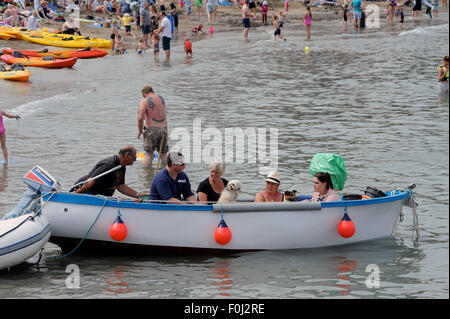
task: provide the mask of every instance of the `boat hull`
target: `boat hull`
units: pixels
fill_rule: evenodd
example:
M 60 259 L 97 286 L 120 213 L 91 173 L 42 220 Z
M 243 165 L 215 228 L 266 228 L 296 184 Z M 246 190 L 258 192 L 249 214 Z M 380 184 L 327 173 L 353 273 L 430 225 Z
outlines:
M 310 248 L 349 244 L 388 236 L 392 234 L 404 202 L 409 195 L 403 191 L 398 194 L 384 198 L 377 198 L 365 200 L 322 203 L 267 203 L 263 204 L 247 203 L 216 205 L 177 205 L 129 202 L 93 196 L 67 193 L 56 193 L 42 198 L 46 202 L 41 213 L 49 220 L 52 227 L 52 237 L 50 241 L 63 246 L 63 250 L 74 248 L 83 239 L 83 245 L 91 243 L 113 246 L 135 246 L 141 250 L 162 249 L 169 250 L 173 249 L 239 251 L 270 250 Z M 349 238 L 344 238 L 338 234 L 338 224 L 346 211 L 357 227 L 354 235 Z M 109 232 L 111 227 L 119 213 L 129 232 L 124 240 L 119 242 L 112 239 Z M 215 241 L 214 234 L 222 216 L 232 233 L 231 241 L 225 245 L 220 245 Z
M 50 225 L 46 218 L 42 216 L 35 216 L 28 214 L 13 218 L 4 220 L 0 220 L 0 270 L 8 268 L 22 263 L 32 257 L 42 249 L 49 239 L 51 235 Z

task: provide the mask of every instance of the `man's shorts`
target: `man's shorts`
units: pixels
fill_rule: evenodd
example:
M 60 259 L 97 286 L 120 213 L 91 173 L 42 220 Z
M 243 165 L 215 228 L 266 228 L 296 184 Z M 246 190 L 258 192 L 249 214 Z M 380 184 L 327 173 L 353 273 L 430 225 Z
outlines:
M 244 27 L 244 28 L 248 29 L 250 26 L 250 19 L 248 18 L 243 18 L 242 20 Z
M 164 137 L 164 142 L 162 148 L 162 153 L 168 153 L 168 142 L 167 144 L 168 136 L 167 127 L 152 127 L 150 128 L 145 128 L 143 132 L 143 147 L 146 152 L 151 154 L 155 150 L 159 152 L 161 147 L 161 142 Z
M 170 50 L 170 44 L 171 38 L 163 36 L 162 39 L 163 50 L 166 51 L 166 50 Z
M 129 26 L 125 26 L 125 30 L 128 34 L 129 33 L 131 32 L 131 26 L 127 25 Z
M 357 19 L 361 19 L 362 17 L 362 12 L 360 11 L 358 12 L 354 12 L 354 18 Z
M 150 25 L 142 25 L 141 27 L 143 35 L 144 34 L 149 34 L 150 32 Z

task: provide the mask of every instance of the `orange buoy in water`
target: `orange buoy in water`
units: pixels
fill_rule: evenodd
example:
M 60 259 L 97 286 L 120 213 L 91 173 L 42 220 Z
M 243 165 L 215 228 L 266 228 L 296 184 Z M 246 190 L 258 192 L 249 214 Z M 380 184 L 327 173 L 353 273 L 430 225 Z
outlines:
M 116 241 L 121 241 L 125 239 L 127 235 L 128 231 L 126 226 L 120 217 L 118 215 L 115 221 L 111 226 L 110 231 L 110 237 Z
M 338 227 L 338 231 L 341 236 L 345 238 L 350 238 L 355 232 L 355 225 L 354 223 L 347 214 L 346 212 L 343 217 L 339 222 Z
M 223 219 L 222 219 L 218 226 L 217 227 L 215 232 L 214 237 L 217 243 L 221 245 L 226 245 L 230 241 L 232 236 L 231 231 Z

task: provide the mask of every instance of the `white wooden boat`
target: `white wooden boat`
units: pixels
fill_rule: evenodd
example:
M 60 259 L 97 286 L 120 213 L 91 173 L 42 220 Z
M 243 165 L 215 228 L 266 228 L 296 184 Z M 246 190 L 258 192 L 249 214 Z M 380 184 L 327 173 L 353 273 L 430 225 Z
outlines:
M 41 168 L 37 166 L 25 175 L 24 180 L 30 187 L 26 194 L 33 199 L 25 200 L 25 205 L 32 206 L 47 218 L 52 228 L 52 234 L 50 241 L 60 246 L 64 252 L 81 249 L 100 249 L 112 248 L 115 252 L 123 249 L 127 252 L 133 251 L 166 250 L 192 250 L 241 251 L 295 249 L 330 246 L 354 243 L 393 235 L 404 205 L 410 203 L 414 197 L 411 189 L 386 192 L 388 196 L 361 200 L 347 200 L 332 202 L 299 202 L 265 203 L 240 202 L 232 204 L 197 205 L 180 205 L 149 202 L 139 203 L 115 198 L 72 193 L 60 191 L 59 183 Z M 338 226 L 345 213 L 351 218 L 355 227 L 354 233 L 345 239 L 338 230 Z M 223 218 L 232 234 L 228 242 L 219 244 L 215 237 L 216 229 Z M 115 240 L 109 231 L 119 215 L 127 230 L 123 239 Z
M 41 215 L 27 214 L 18 217 L 4 220 L 0 220 L 0 269 L 6 269 L 24 262 L 39 252 L 49 240 L 51 234 L 50 225 L 46 218 Z
M 63 250 L 72 249 L 84 238 L 83 246 L 92 245 L 105 248 L 105 244 L 111 244 L 117 249 L 121 247 L 127 249 L 195 249 L 239 251 L 292 249 L 320 247 L 347 244 L 389 236 L 393 233 L 405 200 L 411 195 L 406 191 L 393 191 L 386 197 L 361 200 L 319 203 L 304 202 L 288 203 L 246 203 L 206 205 L 183 205 L 148 203 L 138 203 L 96 196 L 67 193 L 52 193 L 42 198 L 45 203 L 41 213 L 48 218 L 53 230 L 50 241 L 60 246 Z M 119 213 L 128 231 L 126 238 L 119 242 L 112 239 L 110 235 L 110 228 Z M 223 217 L 233 236 L 226 245 L 218 244 L 215 239 L 215 230 Z M 346 211 L 355 225 L 355 234 L 349 238 L 343 238 L 338 231 L 338 225 Z

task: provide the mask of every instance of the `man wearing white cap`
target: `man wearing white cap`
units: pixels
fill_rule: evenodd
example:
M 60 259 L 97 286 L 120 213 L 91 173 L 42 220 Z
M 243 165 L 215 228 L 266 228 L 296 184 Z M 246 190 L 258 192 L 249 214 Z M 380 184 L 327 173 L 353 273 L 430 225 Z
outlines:
M 266 187 L 264 191 L 259 192 L 255 197 L 255 202 L 283 202 L 284 200 L 284 194 L 278 191 L 278 188 L 280 184 L 280 177 L 279 173 L 275 172 L 270 172 L 265 179 L 266 183 Z

